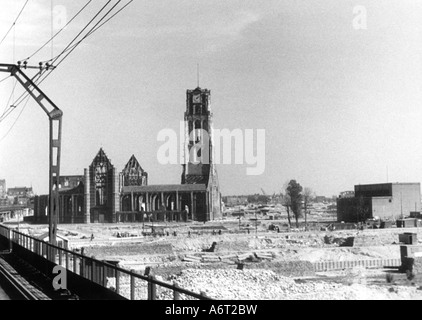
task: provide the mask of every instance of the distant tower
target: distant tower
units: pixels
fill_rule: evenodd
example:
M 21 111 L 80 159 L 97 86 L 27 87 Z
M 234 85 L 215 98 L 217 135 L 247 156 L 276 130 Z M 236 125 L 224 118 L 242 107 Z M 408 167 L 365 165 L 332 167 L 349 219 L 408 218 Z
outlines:
M 212 129 L 212 115 L 210 109 L 210 91 L 206 89 L 201 89 L 199 87 L 193 90 L 187 90 L 187 108 L 184 116 L 185 124 L 185 144 L 188 147 L 184 149 L 190 153 L 185 155 L 185 163 L 183 166 L 182 184 L 208 184 L 209 177 L 212 164 L 211 154 L 212 150 L 212 144 L 210 140 L 208 150 L 208 156 L 204 153 L 204 163 L 194 164 L 189 156 L 193 154 L 192 149 L 195 145 L 201 142 L 201 135 L 200 128 L 210 136 Z M 202 152 L 206 152 L 206 150 L 200 150 L 197 155 L 200 157 Z M 186 159 L 190 160 L 186 164 Z
M 216 168 L 213 159 L 213 144 L 212 139 L 213 131 L 210 92 L 209 90 L 198 87 L 193 90 L 187 90 L 186 110 L 184 115 L 185 125 L 185 151 L 192 155 L 192 148 L 204 141 L 203 133 L 208 134 L 208 143 L 204 144 L 202 149 L 198 153 L 198 160 L 203 154 L 202 163 L 194 164 L 188 154 L 185 154 L 185 162 L 183 165 L 182 184 L 202 184 L 206 185 L 208 193 L 208 199 L 205 199 L 208 207 L 208 220 L 213 220 L 221 215 L 221 198 Z

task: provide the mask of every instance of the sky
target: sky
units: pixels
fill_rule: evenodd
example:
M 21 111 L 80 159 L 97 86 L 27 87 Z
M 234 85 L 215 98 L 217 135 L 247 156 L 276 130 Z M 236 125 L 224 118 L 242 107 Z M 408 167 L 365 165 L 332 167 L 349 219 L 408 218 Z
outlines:
M 63 112 L 62 175 L 82 175 L 101 147 L 120 172 L 133 153 L 148 173 L 150 184 L 179 184 L 182 170 L 180 165 L 161 165 L 157 159 L 157 151 L 163 143 L 156 139 L 162 129 L 179 130 L 186 106 L 186 90 L 197 88 L 197 64 L 200 65 L 200 87 L 210 89 L 215 129 L 265 130 L 265 171 L 259 175 L 247 175 L 248 164 L 222 164 L 217 166 L 222 195 L 233 195 L 281 192 L 285 182 L 294 179 L 319 195 L 332 196 L 353 188 L 355 184 L 394 182 L 422 182 L 422 5 L 422 1 L 271 0 L 259 1 L 239 0 L 215 1 L 193 0 L 137 0 L 79 46 L 51 75 L 40 87 Z M 6 178 L 8 187 L 32 185 L 37 194 L 48 192 L 48 118 L 33 100 L 22 112 L 22 104 L 5 120 L 0 123 L 0 178 Z M 51 36 L 51 0 L 30 0 L 13 30 L 0 46 L 0 63 L 11 63 L 26 58 L 46 42 Z M 32 66 L 60 52 L 85 25 L 106 1 L 95 0 L 49 45 L 28 61 Z M 24 0 L 1 0 L 0 38 L 6 33 L 24 4 Z M 68 19 L 74 15 L 87 1 L 53 1 L 55 19 L 65 8 Z M 0 111 L 7 107 L 14 83 L 13 78 L 0 83 Z M 17 85 L 13 99 L 24 90 Z

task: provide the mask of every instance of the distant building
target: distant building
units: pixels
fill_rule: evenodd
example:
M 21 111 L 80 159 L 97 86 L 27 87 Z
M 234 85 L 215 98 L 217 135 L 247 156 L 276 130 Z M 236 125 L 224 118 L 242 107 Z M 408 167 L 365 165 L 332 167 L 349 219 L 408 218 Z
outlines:
M 84 176 L 82 175 L 74 175 L 70 176 L 60 176 L 59 183 L 59 189 L 63 190 L 68 189 L 72 189 L 77 187 L 80 183 L 84 181 Z
M 245 196 L 227 196 L 222 198 L 225 205 L 231 207 L 231 206 L 246 205 L 248 204 L 248 198 Z
M 13 188 L 9 188 L 7 192 L 7 194 L 9 198 L 13 198 L 13 204 L 18 205 L 29 205 L 30 203 L 30 199 L 34 197 L 34 195 L 32 187 L 17 187 Z
M 315 196 L 312 200 L 313 202 L 320 203 L 328 203 L 335 202 L 337 197 L 336 196 L 332 197 L 320 196 Z
M 378 217 L 381 219 L 388 219 L 395 220 L 421 211 L 421 204 L 420 183 L 387 183 L 383 184 L 355 185 L 354 197 L 339 197 L 337 200 L 337 221 L 352 222 L 364 221 L 370 218 Z
M 9 205 L 9 201 L 7 197 L 3 198 L 0 198 L 0 207 L 5 207 Z
M 355 192 L 353 191 L 343 191 L 345 192 L 341 192 L 339 197 L 342 198 L 353 198 L 355 196 Z
M 2 179 L 0 181 L 0 198 L 4 198 L 6 195 L 7 194 L 6 189 L 6 180 Z
M 28 198 L 33 196 L 33 191 L 32 187 L 28 188 L 29 187 L 17 187 L 13 188 L 9 188 L 7 192 L 8 195 L 14 197 L 20 196 L 21 197 L 28 197 Z

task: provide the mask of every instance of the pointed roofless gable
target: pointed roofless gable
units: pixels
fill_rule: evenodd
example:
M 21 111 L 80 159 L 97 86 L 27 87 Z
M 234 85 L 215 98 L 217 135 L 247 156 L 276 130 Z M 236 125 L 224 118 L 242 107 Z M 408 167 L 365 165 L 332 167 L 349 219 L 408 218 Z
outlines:
M 111 194 L 113 186 L 113 177 L 114 167 L 102 148 L 100 148 L 90 167 L 90 180 L 91 186 L 95 190 L 93 198 L 91 200 L 91 204 L 94 208 L 99 206 L 106 207 L 110 205 L 111 199 Z
M 133 154 L 123 170 L 122 173 L 124 180 L 124 186 L 138 186 L 147 185 L 147 172 L 145 172 L 134 155 Z
M 99 164 L 102 166 L 105 164 L 108 166 L 106 167 L 111 167 L 112 165 L 110 161 L 102 148 L 101 147 L 99 151 L 97 154 L 92 163 L 92 166 L 95 166 Z
M 139 170 L 139 168 L 142 172 L 144 171 L 138 161 L 134 155 L 132 155 L 130 159 L 126 165 L 123 171 L 124 172 L 128 172 L 132 169 Z

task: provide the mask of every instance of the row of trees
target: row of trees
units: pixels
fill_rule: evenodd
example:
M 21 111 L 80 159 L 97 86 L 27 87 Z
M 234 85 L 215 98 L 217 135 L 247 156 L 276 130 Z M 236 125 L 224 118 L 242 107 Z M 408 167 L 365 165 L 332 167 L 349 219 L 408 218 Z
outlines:
M 286 209 L 287 213 L 289 226 L 291 226 L 291 213 L 295 219 L 296 223 L 296 227 L 299 228 L 299 220 L 304 214 L 305 222 L 305 226 L 307 226 L 307 217 L 309 210 L 309 205 L 314 195 L 312 189 L 306 187 L 304 188 L 295 180 L 291 180 L 282 187 L 285 192 L 283 199 L 283 205 Z

